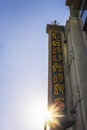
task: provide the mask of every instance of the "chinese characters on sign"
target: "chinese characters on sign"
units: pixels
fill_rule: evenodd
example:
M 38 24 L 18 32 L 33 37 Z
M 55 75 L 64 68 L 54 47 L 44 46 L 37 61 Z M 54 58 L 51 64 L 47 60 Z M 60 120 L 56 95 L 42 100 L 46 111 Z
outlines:
M 61 40 L 61 36 L 60 32 L 52 32 L 51 35 L 51 54 L 53 55 L 51 55 L 52 71 L 52 102 L 56 104 L 57 106 L 61 107 L 64 112 L 65 109 L 65 88 L 64 77 L 64 73 L 63 58 L 62 49 Z

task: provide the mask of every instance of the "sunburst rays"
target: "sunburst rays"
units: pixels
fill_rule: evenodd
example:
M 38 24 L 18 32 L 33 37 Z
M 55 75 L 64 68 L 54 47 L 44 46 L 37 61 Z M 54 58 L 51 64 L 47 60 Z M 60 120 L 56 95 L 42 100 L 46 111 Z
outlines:
M 61 114 L 61 112 L 62 110 L 60 109 L 63 109 L 55 105 L 52 105 L 51 107 L 50 105 L 47 116 L 46 123 L 49 127 L 51 127 L 55 128 L 56 126 L 60 126 L 60 121 L 59 123 L 58 118 L 63 117 L 65 116 Z

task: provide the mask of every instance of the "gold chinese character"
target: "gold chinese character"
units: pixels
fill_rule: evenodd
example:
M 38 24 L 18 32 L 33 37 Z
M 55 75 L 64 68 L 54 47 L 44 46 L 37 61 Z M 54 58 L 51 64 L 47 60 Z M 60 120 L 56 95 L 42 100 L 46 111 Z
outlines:
M 60 101 L 64 102 L 64 97 L 59 97 L 61 98 L 56 98 L 55 101 Z
M 63 74 L 62 73 L 58 73 L 58 79 L 61 83 L 63 80 Z
M 54 46 L 60 46 L 61 44 L 60 40 L 56 40 L 58 41 L 53 41 L 52 44 Z
M 57 52 L 57 48 L 53 48 L 53 54 L 56 54 Z
M 58 62 L 62 61 L 63 58 L 62 55 L 58 55 Z
M 57 38 L 57 34 L 56 33 L 52 33 L 52 38 L 56 39 Z
M 54 95 L 58 95 L 60 91 L 61 94 L 64 94 L 64 85 L 63 84 L 59 85 L 61 84 L 55 84 L 54 87 Z
M 57 61 L 57 56 L 55 55 L 53 55 L 53 60 L 54 62 Z
M 57 51 L 59 55 L 61 52 L 61 47 L 56 47 L 54 48 L 53 49 L 53 54 L 57 54 Z
M 63 111 L 65 108 L 65 103 L 56 99 L 55 98 L 54 103 L 59 106 L 60 106 L 60 107 L 59 111 Z
M 53 78 L 53 83 L 57 83 L 58 81 L 58 76 L 56 74 Z
M 59 64 L 61 65 L 58 66 L 59 72 L 63 72 L 63 65 Z
M 53 72 L 56 72 L 58 67 L 58 63 L 54 63 L 52 68 Z
M 54 95 L 58 95 L 59 94 L 58 89 L 58 84 L 55 84 L 54 87 Z
M 61 52 L 61 47 L 57 47 L 57 50 L 60 55 Z

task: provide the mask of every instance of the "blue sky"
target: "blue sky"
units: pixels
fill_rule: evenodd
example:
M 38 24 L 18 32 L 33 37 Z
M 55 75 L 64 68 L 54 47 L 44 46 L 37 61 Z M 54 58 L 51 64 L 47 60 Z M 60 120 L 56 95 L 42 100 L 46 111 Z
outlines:
M 65 0 L 0 0 L 0 130 L 34 130 L 38 129 L 39 130 L 43 130 L 43 122 L 42 118 L 44 112 L 46 108 L 47 101 L 48 73 L 48 36 L 46 32 L 46 25 L 51 23 L 55 20 L 57 20 L 58 21 L 60 25 L 65 25 L 67 19 L 68 19 L 69 15 L 69 11 L 67 7 L 65 5 Z

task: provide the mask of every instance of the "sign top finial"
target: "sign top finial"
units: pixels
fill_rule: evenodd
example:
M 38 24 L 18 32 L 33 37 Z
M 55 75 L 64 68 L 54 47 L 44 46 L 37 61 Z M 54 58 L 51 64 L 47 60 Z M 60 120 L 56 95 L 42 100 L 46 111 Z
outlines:
M 56 20 L 53 20 L 55 21 L 51 24 L 56 25 L 60 24 L 59 23 L 58 24 Z

